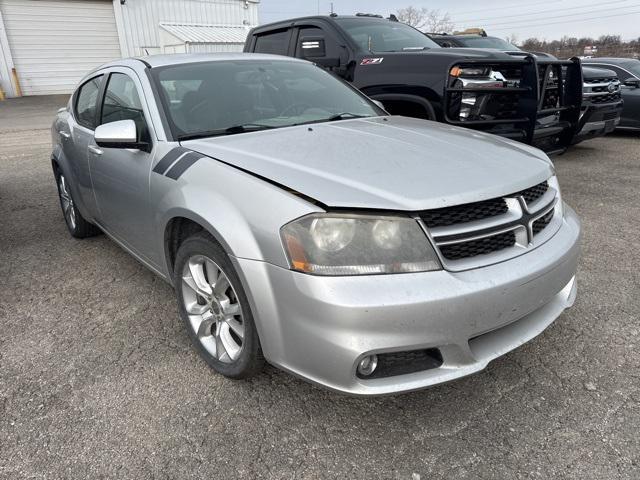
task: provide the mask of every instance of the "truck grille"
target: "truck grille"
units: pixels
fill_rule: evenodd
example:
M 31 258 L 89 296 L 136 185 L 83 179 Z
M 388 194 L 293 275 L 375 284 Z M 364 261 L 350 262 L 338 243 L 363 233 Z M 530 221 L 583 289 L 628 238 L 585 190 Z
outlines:
M 458 270 L 467 269 L 519 255 L 538 243 L 538 237 L 550 228 L 556 214 L 557 190 L 546 181 L 527 189 L 505 196 L 484 201 L 420 212 L 419 216 L 429 231 L 444 263 L 449 269 Z

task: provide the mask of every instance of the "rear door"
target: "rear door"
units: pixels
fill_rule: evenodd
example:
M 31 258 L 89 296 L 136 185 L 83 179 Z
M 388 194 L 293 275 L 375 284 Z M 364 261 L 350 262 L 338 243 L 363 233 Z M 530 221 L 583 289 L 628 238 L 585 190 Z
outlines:
M 101 73 L 90 78 L 80 85 L 72 97 L 71 106 L 71 114 L 67 118 L 67 125 L 58 125 L 64 154 L 72 171 L 66 173 L 72 177 L 71 187 L 78 191 L 72 192 L 79 195 L 80 202 L 76 196 L 76 203 L 81 203 L 81 212 L 89 219 L 96 217 L 97 213 L 95 198 L 93 194 L 88 158 L 88 146 L 93 142 L 94 132 L 98 120 L 97 115 L 101 88 L 105 76 Z

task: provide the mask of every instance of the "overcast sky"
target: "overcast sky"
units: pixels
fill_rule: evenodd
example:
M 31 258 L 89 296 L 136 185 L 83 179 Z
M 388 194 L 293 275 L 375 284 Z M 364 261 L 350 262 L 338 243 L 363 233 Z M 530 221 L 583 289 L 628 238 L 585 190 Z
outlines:
M 339 14 L 352 14 L 357 12 L 378 13 L 386 16 L 396 10 L 410 5 L 448 12 L 458 28 L 484 27 L 490 35 L 505 37 L 514 33 L 520 41 L 530 37 L 545 38 L 549 40 L 560 38 L 564 35 L 580 37 L 585 36 L 596 37 L 605 34 L 620 34 L 625 39 L 632 39 L 640 37 L 640 0 L 495 0 L 484 2 L 473 0 L 433 0 L 429 1 L 413 0 L 334 0 L 334 11 Z M 329 13 L 331 2 L 323 0 L 261 0 L 260 11 L 260 21 L 264 23 L 298 16 L 321 13 Z

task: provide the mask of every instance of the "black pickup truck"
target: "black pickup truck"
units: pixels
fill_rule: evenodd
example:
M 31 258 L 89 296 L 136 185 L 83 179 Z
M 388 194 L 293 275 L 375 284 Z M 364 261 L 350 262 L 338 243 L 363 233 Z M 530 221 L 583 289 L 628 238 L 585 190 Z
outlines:
M 622 85 L 615 71 L 603 69 L 585 67 L 583 62 L 582 72 L 584 84 L 583 89 L 583 99 L 578 132 L 571 143 L 576 144 L 582 141 L 605 135 L 614 131 L 620 123 L 623 110 Z M 513 56 L 524 56 L 528 54 L 516 46 L 497 37 L 488 36 L 484 34 L 430 34 L 429 37 L 441 46 L 447 48 L 487 48 L 500 50 Z M 554 56 L 544 53 L 530 52 L 538 58 L 555 58 Z
M 381 101 L 390 113 L 434 120 L 496 134 L 533 145 L 552 153 L 561 152 L 571 145 L 579 127 L 582 92 L 582 73 L 579 59 L 562 61 L 527 55 L 516 57 L 494 50 L 442 48 L 427 36 L 410 26 L 379 16 L 359 14 L 355 16 L 314 16 L 283 21 L 257 27 L 250 32 L 245 47 L 246 52 L 277 54 L 303 58 L 325 67 L 351 83 L 373 99 Z

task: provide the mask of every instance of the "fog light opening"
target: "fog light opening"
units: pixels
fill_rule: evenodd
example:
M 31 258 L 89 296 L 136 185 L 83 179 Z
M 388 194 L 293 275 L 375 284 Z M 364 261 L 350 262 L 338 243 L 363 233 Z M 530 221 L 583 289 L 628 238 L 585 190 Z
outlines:
M 370 355 L 363 358 L 359 364 L 357 370 L 359 375 L 364 377 L 369 376 L 374 373 L 374 372 L 377 367 L 378 363 L 378 359 L 377 355 Z

